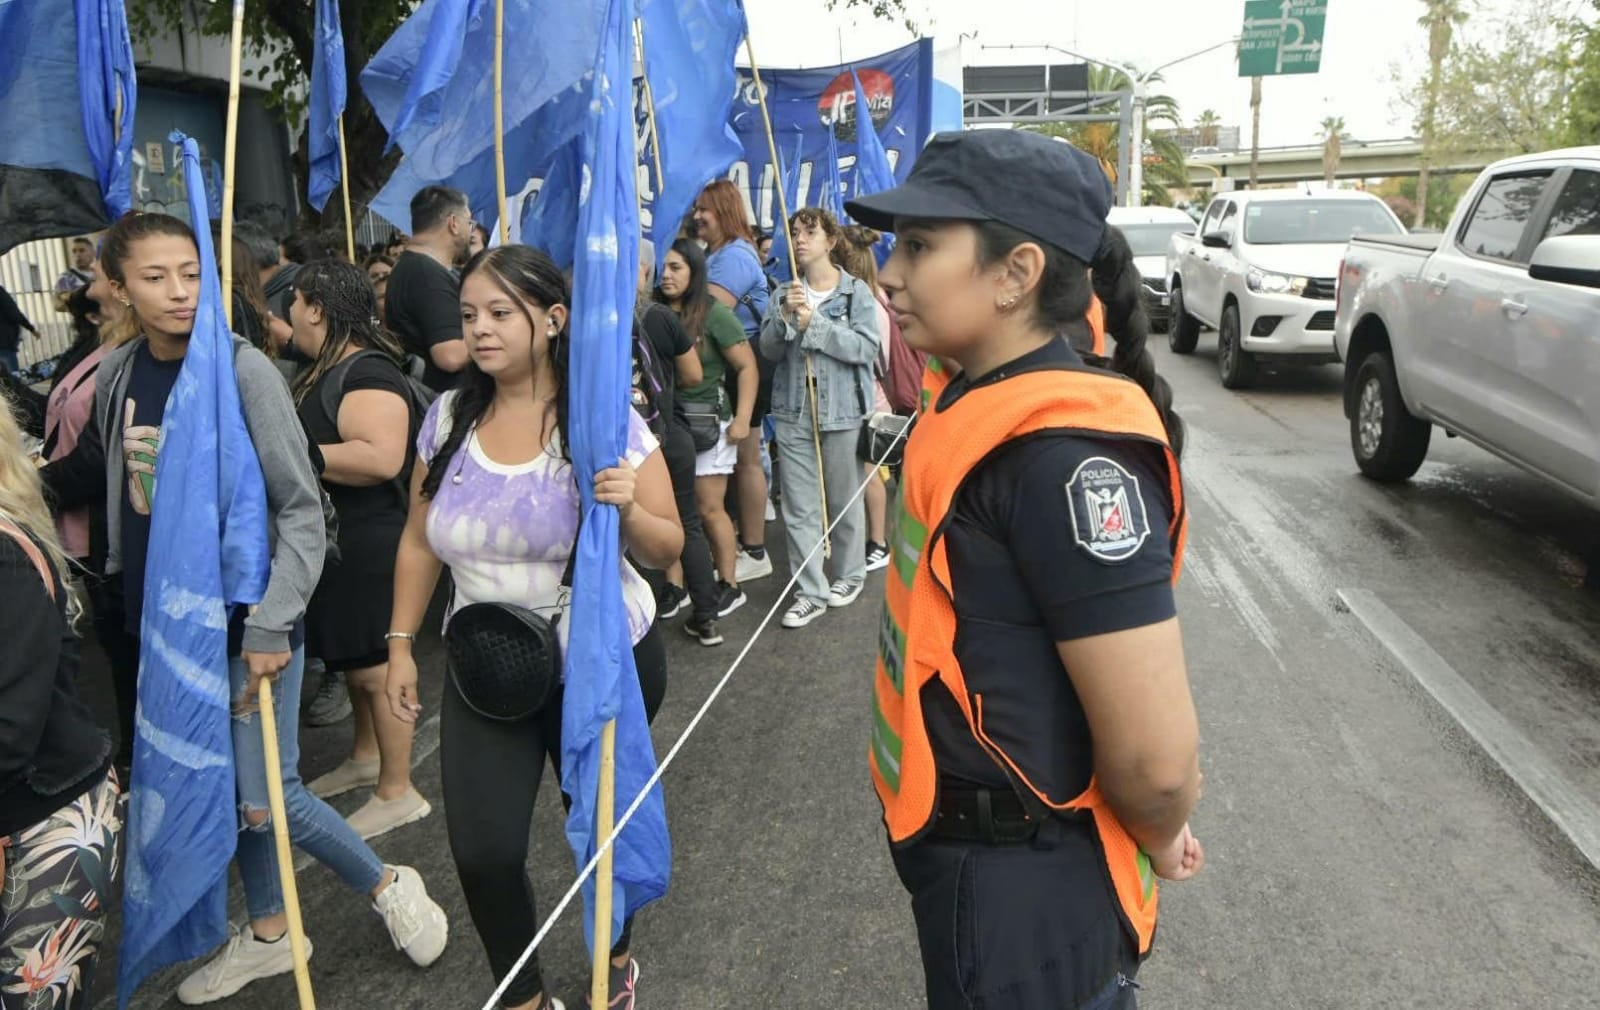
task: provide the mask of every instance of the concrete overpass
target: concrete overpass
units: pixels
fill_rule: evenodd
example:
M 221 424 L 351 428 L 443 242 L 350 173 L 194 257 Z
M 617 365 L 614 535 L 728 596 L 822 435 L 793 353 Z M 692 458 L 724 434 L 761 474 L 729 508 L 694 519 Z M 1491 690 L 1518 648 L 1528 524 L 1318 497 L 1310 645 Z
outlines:
M 1364 142 L 1351 140 L 1344 143 L 1336 179 L 1352 179 L 1419 175 L 1422 147 L 1419 140 L 1408 139 Z M 1258 179 L 1264 184 L 1273 184 L 1323 180 L 1322 144 L 1260 149 Z M 1239 152 L 1190 154 L 1186 162 L 1190 184 L 1198 188 L 1209 188 L 1217 178 L 1235 179 L 1242 186 L 1249 178 L 1250 152 L 1243 150 Z M 1510 151 L 1462 152 L 1445 154 L 1430 170 L 1436 174 L 1477 173 L 1489 164 L 1515 153 Z

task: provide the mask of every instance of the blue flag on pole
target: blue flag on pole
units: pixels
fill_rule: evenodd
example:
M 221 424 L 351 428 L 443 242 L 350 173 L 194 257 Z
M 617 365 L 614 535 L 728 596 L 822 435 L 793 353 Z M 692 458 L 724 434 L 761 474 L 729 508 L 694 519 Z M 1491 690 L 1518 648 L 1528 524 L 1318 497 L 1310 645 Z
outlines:
M 891 189 L 897 184 L 895 175 L 876 127 L 858 75 L 852 71 L 855 94 L 855 117 L 857 141 L 857 157 L 852 198 L 858 198 Z M 893 247 L 893 237 L 886 234 L 875 249 L 875 254 L 881 265 Z
M 339 120 L 347 106 L 347 73 L 337 0 L 316 0 L 313 65 L 311 79 L 308 138 L 310 165 L 308 203 L 320 213 L 340 181 L 341 169 Z
M 596 471 L 616 465 L 625 450 L 630 411 L 631 331 L 637 283 L 639 225 L 631 95 L 632 0 L 608 0 L 582 147 L 586 184 L 580 191 L 571 355 L 569 436 L 583 512 L 575 572 L 562 724 L 562 789 L 573 800 L 565 829 L 580 867 L 588 862 L 599 845 L 594 821 L 603 725 L 615 718 L 615 789 L 618 816 L 655 771 L 655 758 L 634 663 L 619 574 L 619 517 L 616 508 L 595 504 L 592 488 Z M 613 938 L 619 934 L 624 918 L 667 891 L 671 859 L 663 798 L 657 786 L 615 843 Z M 589 910 L 585 931 L 593 947 L 593 879 L 584 891 Z
M 640 0 L 638 11 L 643 39 L 644 69 L 653 101 L 664 180 L 655 177 L 655 159 L 645 152 L 652 186 L 661 189 L 654 194 L 650 232 L 658 260 L 664 260 L 683 219 L 706 184 L 723 175 L 743 154 L 743 147 L 728 122 L 738 82 L 734 59 L 747 29 L 743 6 L 736 0 Z
M 227 651 L 229 608 L 258 603 L 266 589 L 270 563 L 264 478 L 243 415 L 235 371 L 232 339 L 225 317 L 205 205 L 197 142 L 174 132 L 170 140 L 180 145 L 191 219 L 203 224 L 195 230 L 201 271 L 201 290 L 187 354 L 165 407 L 157 456 L 142 617 L 137 719 L 125 870 L 124 915 L 117 998 L 123 1008 L 141 981 L 160 968 L 207 953 L 227 937 L 227 873 L 238 836 Z
M 135 99 L 134 62 L 122 0 L 74 0 L 70 5 L 25 2 L 0 2 L 0 151 L 0 253 L 28 240 L 78 234 L 101 228 L 130 209 L 130 177 Z M 76 107 L 62 104 L 77 95 Z
M 773 243 L 771 248 L 772 270 L 774 276 L 781 281 L 792 280 L 789 262 L 789 250 L 785 224 L 781 219 L 781 206 L 786 206 L 790 217 L 801 209 L 802 191 L 800 185 L 800 168 L 805 140 L 805 136 L 797 131 L 793 151 L 786 157 L 782 148 L 782 138 L 777 139 L 778 158 L 777 175 L 785 203 L 774 207 Z
M 583 137 L 576 137 L 555 152 L 550 161 L 535 174 L 542 179 L 537 195 L 524 204 L 520 228 L 520 242 L 544 250 L 560 268 L 567 269 L 575 264 L 579 211 L 579 199 L 583 173 Z
M 840 157 L 835 130 L 830 125 L 826 157 L 826 177 L 820 205 L 832 214 L 836 220 L 842 223 L 846 220 L 844 206 L 845 198 L 839 164 Z

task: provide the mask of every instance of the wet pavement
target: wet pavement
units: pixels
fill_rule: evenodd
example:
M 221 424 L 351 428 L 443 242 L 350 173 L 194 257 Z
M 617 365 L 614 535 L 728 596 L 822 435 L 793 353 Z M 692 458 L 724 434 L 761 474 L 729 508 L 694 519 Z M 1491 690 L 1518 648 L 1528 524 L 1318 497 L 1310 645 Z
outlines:
M 1284 372 L 1241 394 L 1219 388 L 1210 333 L 1192 358 L 1157 353 L 1188 422 L 1191 547 L 1179 597 L 1189 665 L 1202 723 L 1206 797 L 1193 822 L 1210 859 L 1199 881 L 1166 887 L 1155 954 L 1139 975 L 1143 1008 L 1590 1008 L 1600 1005 L 1600 873 L 1343 602 L 1341 593 L 1376 599 L 1428 646 L 1581 797 L 1600 798 L 1600 595 L 1582 589 L 1586 561 L 1600 546 L 1596 516 L 1513 467 L 1439 432 L 1429 461 L 1413 483 L 1385 488 L 1360 478 L 1350 455 L 1337 366 Z M 920 977 L 907 900 L 891 870 L 866 773 L 868 694 L 881 572 L 861 602 L 797 632 L 771 625 L 665 778 L 676 861 L 672 893 L 640 917 L 635 930 L 644 1009 L 917 1007 Z M 436 734 L 419 736 L 417 785 L 437 806 L 433 817 L 376 840 L 383 859 L 418 867 L 452 919 L 450 949 L 430 971 L 418 971 L 391 949 L 377 916 L 319 866 L 299 875 L 319 1005 L 413 1010 L 480 1007 L 493 986 L 452 871 L 439 804 Z M 751 605 L 724 623 L 729 645 L 706 650 L 671 628 L 672 684 L 654 730 L 659 753 L 675 740 L 783 588 L 777 577 L 750 585 Z M 545 908 L 571 883 L 573 868 L 548 787 L 535 821 L 530 867 Z M 577 918 L 570 912 L 541 953 L 552 992 L 581 1008 L 586 962 Z M 350 724 L 302 734 L 306 777 L 331 769 L 347 742 Z M 260 982 L 219 1006 L 276 1009 L 295 1005 L 289 977 Z M 177 971 L 150 981 L 133 1006 L 173 1007 Z M 438 698 L 437 647 L 424 664 L 424 701 Z M 336 801 L 348 813 L 362 797 Z

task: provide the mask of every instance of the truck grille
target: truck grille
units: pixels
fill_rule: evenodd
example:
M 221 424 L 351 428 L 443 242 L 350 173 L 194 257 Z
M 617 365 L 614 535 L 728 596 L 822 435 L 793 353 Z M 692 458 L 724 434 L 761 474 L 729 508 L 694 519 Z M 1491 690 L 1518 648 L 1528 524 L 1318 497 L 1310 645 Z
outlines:
M 1307 284 L 1302 293 L 1303 297 L 1310 299 L 1329 300 L 1335 300 L 1337 291 L 1337 278 L 1330 277 L 1326 278 L 1309 278 Z
M 1332 331 L 1335 327 L 1335 313 L 1331 311 L 1321 311 L 1314 314 L 1305 326 L 1308 331 Z

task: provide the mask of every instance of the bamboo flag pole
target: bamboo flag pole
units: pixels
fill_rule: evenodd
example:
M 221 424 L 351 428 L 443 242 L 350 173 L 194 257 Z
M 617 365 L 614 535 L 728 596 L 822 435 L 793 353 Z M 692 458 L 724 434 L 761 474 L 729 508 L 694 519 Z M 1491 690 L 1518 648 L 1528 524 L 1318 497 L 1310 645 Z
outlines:
M 285 807 L 271 682 L 262 683 L 258 694 L 271 819 L 277 850 L 277 861 L 289 925 L 288 929 L 300 1010 L 315 1010 L 293 866 Z M 245 0 L 233 0 L 229 92 L 226 122 L 223 191 L 221 213 L 221 281 L 224 310 L 232 326 L 232 247 L 234 183 L 237 160 L 237 129 L 242 57 L 243 20 Z
M 800 283 L 800 275 L 795 255 L 786 197 L 773 127 L 750 35 L 747 30 L 745 44 L 775 176 L 775 184 L 793 283 Z M 817 384 L 811 355 L 807 352 L 805 359 L 821 505 L 824 558 L 831 558 L 831 545 L 830 522 L 819 420 Z
M 504 147 L 503 106 L 503 33 L 505 0 L 496 0 L 493 63 L 494 129 L 494 141 L 498 215 L 501 244 L 509 244 L 509 224 L 507 206 L 507 192 Z
M 340 161 L 341 165 L 341 178 L 347 247 L 347 256 L 351 263 L 356 265 L 355 240 L 355 227 L 351 214 L 350 188 L 349 183 L 347 154 L 343 113 L 337 119 Z
M 593 969 L 590 1007 L 609 1007 L 609 978 L 611 966 L 614 846 L 610 846 L 602 853 L 596 869 L 593 935 Z M 603 841 L 610 838 L 614 828 L 615 802 L 615 745 L 616 723 L 615 718 L 604 725 L 601 736 L 601 755 L 596 805 L 596 822 L 594 838 Z

